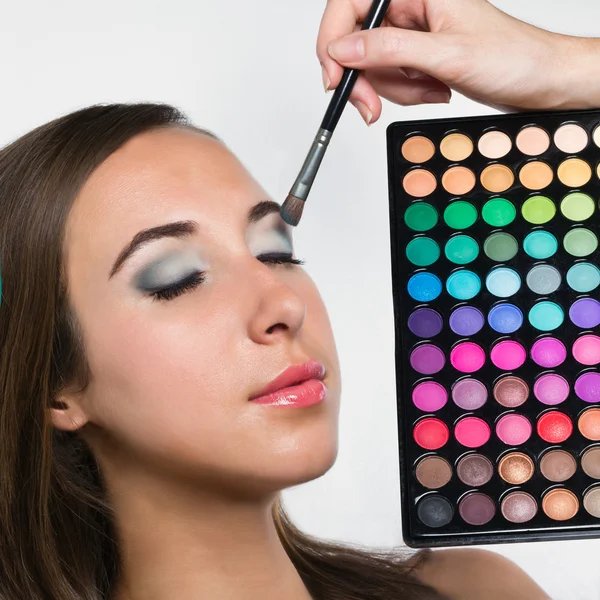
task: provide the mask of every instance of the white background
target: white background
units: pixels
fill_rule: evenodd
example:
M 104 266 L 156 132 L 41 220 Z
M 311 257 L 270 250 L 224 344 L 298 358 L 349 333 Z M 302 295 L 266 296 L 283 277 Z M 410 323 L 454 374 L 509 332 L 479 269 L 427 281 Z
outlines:
M 213 130 L 235 151 L 274 198 L 284 200 L 329 100 L 322 91 L 320 69 L 313 51 L 324 0 L 210 0 L 104 0 L 100 3 L 83 0 L 3 1 L 0 13 L 0 143 L 5 143 L 33 127 L 70 110 L 98 102 L 153 100 L 173 103 L 188 113 L 195 123 Z M 339 126 L 297 235 L 297 248 L 317 282 L 329 308 L 336 333 L 344 376 L 340 457 L 328 476 L 287 494 L 289 510 L 301 526 L 317 535 L 373 545 L 386 546 L 401 544 L 394 369 L 394 345 L 390 271 L 385 126 L 393 120 L 484 114 L 492 111 L 456 96 L 450 106 L 407 108 L 386 105 L 381 122 L 368 130 L 350 106 Z M 557 600 L 591 600 L 600 598 L 600 540 L 583 542 L 506 545 L 493 548 L 516 561 Z M 595 0 L 571 0 L 567 3 L 544 0 L 496 0 L 496 4 L 507 12 L 550 29 L 576 34 L 600 36 L 600 4 Z

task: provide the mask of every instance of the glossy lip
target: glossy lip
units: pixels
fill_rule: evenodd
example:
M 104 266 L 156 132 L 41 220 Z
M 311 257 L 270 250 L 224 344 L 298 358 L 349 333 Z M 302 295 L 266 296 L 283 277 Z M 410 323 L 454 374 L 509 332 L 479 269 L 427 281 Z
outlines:
M 257 394 L 250 397 L 249 401 L 265 405 L 290 406 L 311 406 L 324 400 L 326 393 L 326 387 L 323 381 L 325 377 L 325 368 L 319 361 L 309 361 L 303 364 L 290 366 Z

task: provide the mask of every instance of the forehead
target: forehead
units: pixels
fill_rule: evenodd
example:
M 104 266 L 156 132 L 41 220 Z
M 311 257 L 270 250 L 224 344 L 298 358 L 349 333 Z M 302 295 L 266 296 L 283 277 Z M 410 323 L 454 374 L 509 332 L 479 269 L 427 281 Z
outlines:
M 92 232 L 95 238 L 109 232 L 112 237 L 125 239 L 134 235 L 138 230 L 168 221 L 191 219 L 209 224 L 215 220 L 244 221 L 249 208 L 267 196 L 236 158 L 222 143 L 196 131 L 178 127 L 170 127 L 141 134 L 133 138 L 110 156 L 94 171 L 79 193 L 70 215 L 67 239 L 73 242 L 75 237 L 87 236 Z

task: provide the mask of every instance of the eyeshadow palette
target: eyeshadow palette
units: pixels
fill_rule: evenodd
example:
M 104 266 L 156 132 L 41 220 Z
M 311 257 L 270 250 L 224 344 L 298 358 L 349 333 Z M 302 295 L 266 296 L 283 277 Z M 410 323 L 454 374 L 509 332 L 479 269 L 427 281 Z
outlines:
M 388 128 L 388 158 L 403 528 L 406 544 L 418 547 L 600 537 L 600 208 L 600 111 L 536 113 L 395 123 Z

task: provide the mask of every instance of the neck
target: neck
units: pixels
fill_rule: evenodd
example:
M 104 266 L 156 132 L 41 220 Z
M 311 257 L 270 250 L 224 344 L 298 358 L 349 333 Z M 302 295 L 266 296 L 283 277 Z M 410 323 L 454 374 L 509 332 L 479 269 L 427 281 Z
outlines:
M 156 482 L 144 481 L 139 477 L 127 479 L 127 492 L 121 494 L 115 489 L 111 495 L 119 540 L 121 565 L 120 578 L 113 596 L 114 600 L 180 600 L 184 598 L 210 598 L 244 600 L 310 600 L 310 596 L 278 538 L 271 512 L 273 501 L 243 501 L 205 493 L 160 485 Z

